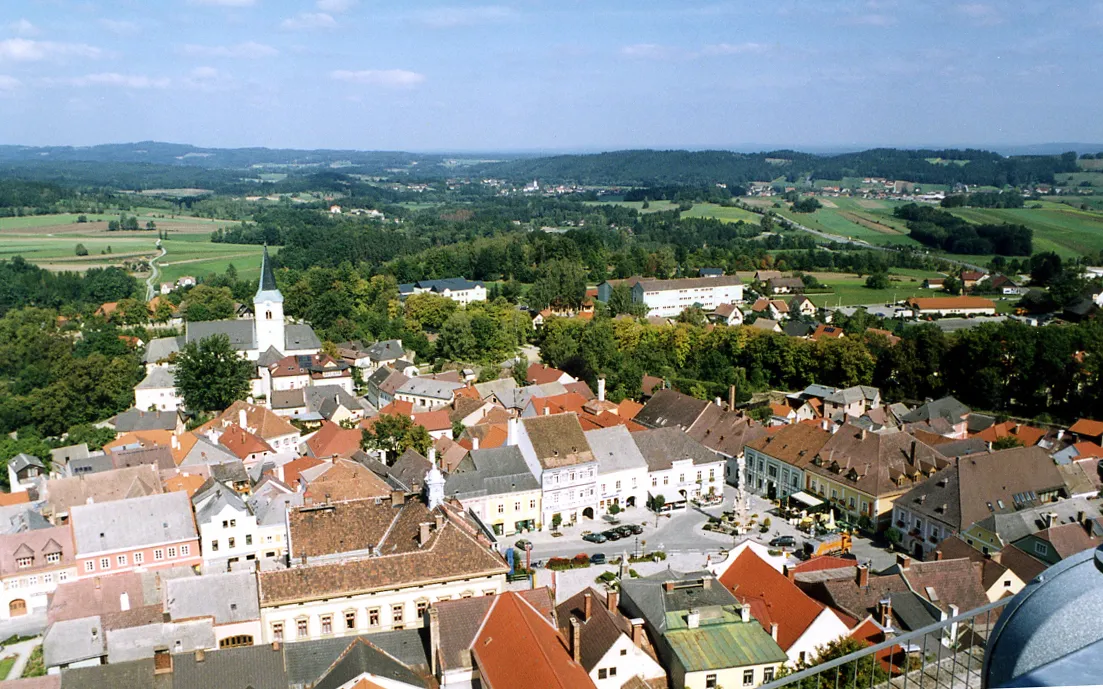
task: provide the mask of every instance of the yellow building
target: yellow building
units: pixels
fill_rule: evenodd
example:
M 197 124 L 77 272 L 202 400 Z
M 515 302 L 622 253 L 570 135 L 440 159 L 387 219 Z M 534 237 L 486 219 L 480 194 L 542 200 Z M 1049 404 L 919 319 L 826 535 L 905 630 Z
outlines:
M 542 504 L 540 482 L 530 473 L 518 446 L 506 446 L 492 449 L 473 450 L 459 464 L 445 482 L 445 496 L 458 500 L 498 535 L 509 535 L 540 529 Z

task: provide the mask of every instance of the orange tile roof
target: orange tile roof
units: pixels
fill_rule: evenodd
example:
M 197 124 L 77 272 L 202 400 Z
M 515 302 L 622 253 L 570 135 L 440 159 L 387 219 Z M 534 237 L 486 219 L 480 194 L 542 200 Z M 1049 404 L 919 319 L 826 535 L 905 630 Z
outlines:
M 104 452 L 111 452 L 124 446 L 138 444 L 144 447 L 170 447 L 173 432 L 168 430 L 148 430 L 142 431 L 126 432 L 103 446 Z
M 559 381 L 564 374 L 563 371 L 538 363 L 530 364 L 526 372 L 526 377 L 531 384 L 539 385 Z
M 246 459 L 250 455 L 273 451 L 270 445 L 261 438 L 235 424 L 229 424 L 222 429 L 222 433 L 219 437 L 219 443 L 240 459 Z
M 0 493 L 0 506 L 7 506 L 28 503 L 30 502 L 29 494 L 25 491 L 12 493 Z
M 432 432 L 444 430 L 452 428 L 452 423 L 447 409 L 440 409 L 434 411 L 415 414 L 412 417 L 415 424 L 423 426 L 427 431 Z
M 995 424 L 972 436 L 988 442 L 996 442 L 999 438 L 1010 437 L 1017 438 L 1023 445 L 1028 447 L 1036 444 L 1046 436 L 1046 430 L 1015 423 L 1011 420 L 1000 424 Z
M 618 416 L 627 420 L 634 419 L 635 417 L 644 406 L 638 402 L 628 399 L 624 399 L 618 406 Z
M 743 551 L 720 578 L 720 582 L 742 602 L 750 605 L 752 613 L 766 631 L 770 631 L 772 622 L 778 625 L 777 642 L 783 650 L 790 648 L 812 624 L 824 609 L 823 605 L 812 599 L 787 578 L 748 548 Z
M 179 466 L 184 459 L 198 441 L 198 438 L 194 432 L 186 432 L 177 436 L 178 447 L 172 448 L 170 439 L 170 449 L 175 463 Z
M 817 341 L 822 338 L 843 338 L 845 335 L 843 329 L 838 327 L 820 324 L 816 329 L 811 336 L 812 340 Z
M 771 404 L 770 408 L 773 415 L 783 418 L 787 418 L 794 412 L 787 404 Z
M 857 560 L 827 555 L 814 557 L 789 568 L 789 572 L 798 573 L 853 567 L 857 566 Z
M 1084 442 L 1075 443 L 1074 446 L 1081 458 L 1092 458 L 1103 457 L 1103 447 L 1095 443 L 1086 441 Z
M 469 397 L 469 398 L 481 401 L 481 396 L 476 388 L 469 384 L 467 387 L 456 389 L 453 392 L 455 398 L 464 397 Z
M 304 492 L 304 499 L 308 505 L 314 503 L 320 504 L 328 500 L 332 502 L 342 502 L 389 496 L 391 487 L 369 469 L 357 462 L 345 459 L 337 459 L 331 468 L 312 480 L 307 486 Z
M 304 456 L 296 459 L 283 465 L 283 482 L 294 488 L 296 487 L 300 476 L 302 472 L 310 468 L 323 464 L 324 461 L 315 457 Z
M 95 315 L 107 317 L 114 313 L 118 307 L 118 302 L 106 302 L 96 309 Z
M 1103 435 L 1103 421 L 1098 421 L 1090 419 L 1081 418 L 1069 428 L 1069 431 L 1076 434 L 1091 437 L 1095 437 Z
M 325 421 L 316 433 L 307 440 L 307 445 L 315 457 L 349 457 L 360 448 L 362 433 L 361 428 L 346 429 L 331 421 Z
M 577 689 L 595 686 L 583 667 L 574 661 L 562 636 L 533 606 L 516 593 L 509 591 L 497 595 L 471 650 L 486 685 L 498 689 Z
M 395 400 L 378 410 L 380 415 L 400 415 L 411 416 L 413 413 L 413 403 L 408 401 Z
M 236 401 L 219 416 L 196 429 L 197 432 L 205 434 L 208 430 L 222 428 L 230 424 L 238 424 L 240 420 L 240 412 L 245 411 L 245 426 L 258 436 L 264 440 L 299 433 L 298 429 L 286 419 L 276 414 L 268 408 L 242 401 Z
M 183 473 L 162 480 L 164 492 L 185 492 L 189 498 L 193 497 L 196 492 L 206 481 L 206 477 L 199 474 Z

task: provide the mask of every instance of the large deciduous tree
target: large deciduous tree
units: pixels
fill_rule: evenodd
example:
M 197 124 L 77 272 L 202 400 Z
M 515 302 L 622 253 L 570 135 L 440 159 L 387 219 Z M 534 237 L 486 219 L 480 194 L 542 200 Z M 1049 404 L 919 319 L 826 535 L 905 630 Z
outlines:
M 233 295 L 230 289 L 226 287 L 213 287 L 206 285 L 197 285 L 187 293 L 183 302 L 187 321 L 203 321 L 227 319 L 233 317 L 235 312 Z
M 371 429 L 363 429 L 361 447 L 365 449 L 384 450 L 387 454 L 387 458 L 391 463 L 404 451 L 411 448 L 425 456 L 433 441 L 424 427 L 414 423 L 410 417 L 400 414 L 391 415 L 383 414 L 374 419 Z
M 227 336 L 220 334 L 205 338 L 199 342 L 188 343 L 177 355 L 175 378 L 177 388 L 190 411 L 211 411 L 225 409 L 235 401 L 243 399 L 248 395 L 254 368 L 252 363 L 238 355 L 231 345 Z

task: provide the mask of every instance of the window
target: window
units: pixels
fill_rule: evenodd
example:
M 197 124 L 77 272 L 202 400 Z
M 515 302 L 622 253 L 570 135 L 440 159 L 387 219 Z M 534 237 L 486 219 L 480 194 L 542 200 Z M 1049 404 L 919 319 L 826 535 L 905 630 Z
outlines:
M 854 511 L 856 507 L 856 501 L 854 497 L 850 497 L 849 500 L 849 507 L 851 511 Z
M 46 555 L 46 562 L 52 564 L 60 562 L 60 553 L 50 553 Z
M 345 628 L 348 630 L 354 630 L 356 627 L 356 611 L 346 611 L 344 614 L 345 624 Z
M 228 528 L 229 524 L 230 523 L 226 520 L 223 520 L 222 523 L 222 528 Z
M 308 620 L 305 618 L 301 618 L 296 620 L 296 624 L 297 638 L 305 638 L 308 634 Z
M 657 477 L 652 477 L 652 487 L 657 487 L 658 483 L 658 481 Z
M 373 608 L 368 610 L 368 620 L 369 626 L 374 627 L 379 626 L 380 622 L 380 612 L 379 608 Z
M 868 514 L 869 510 L 868 504 L 865 500 L 861 504 L 861 512 L 864 514 Z
M 231 519 L 230 522 L 230 526 L 231 528 L 236 527 L 236 519 Z
M 32 565 L 33 559 L 32 557 L 26 557 L 22 558 L 17 558 L 17 566 L 20 568 L 28 568 Z
M 231 536 L 228 540 L 228 547 L 232 549 L 236 546 L 235 538 Z
M 710 468 L 709 473 L 709 481 L 711 482 L 715 481 L 715 468 Z
M 705 682 L 705 687 L 708 689 L 713 689 L 718 686 L 717 681 L 717 674 L 711 673 L 706 675 Z
M 164 553 L 162 549 L 154 549 L 154 561 L 164 560 Z
M 219 641 L 219 648 L 230 648 L 252 646 L 254 641 L 253 636 L 245 634 L 227 637 Z
M 703 475 L 701 470 L 697 471 L 696 479 L 698 482 L 702 481 Z M 775 467 L 775 471 L 776 473 L 776 469 Z
M 679 483 L 684 483 L 685 481 L 685 475 L 684 473 L 680 473 L 678 479 Z
M 190 545 L 186 544 L 180 547 L 180 551 L 182 556 L 190 556 Z
M 333 633 L 333 620 L 332 615 L 325 615 L 321 617 L 321 633 L 324 635 L 328 635 Z
M 764 684 L 773 681 L 775 669 L 771 667 L 769 667 L 764 669 L 764 675 L 763 682 Z
M 250 547 L 253 543 L 253 537 L 250 533 L 245 536 L 245 544 Z
M 669 483 L 669 475 L 664 475 L 663 480 L 663 485 L 668 485 Z
M 61 571 L 58 578 L 59 582 L 64 582 L 68 580 L 68 576 L 69 576 L 67 571 Z
M 607 670 L 604 668 L 602 668 L 598 670 L 598 679 L 606 679 L 607 677 Z
M 832 489 L 831 492 L 831 496 L 832 500 L 837 500 L 838 496 L 838 493 L 836 489 Z
M 416 602 L 416 611 L 418 617 L 422 617 L 427 609 L 428 607 L 428 600 L 420 600 Z
M 402 626 L 404 619 L 404 604 L 394 604 L 391 609 L 392 613 L 392 622 L 394 627 L 398 628 Z
M 743 674 L 743 686 L 750 686 L 754 684 L 754 673 L 753 669 L 751 670 L 745 670 Z
M 53 573 L 45 573 L 43 576 L 43 583 L 46 585 L 51 585 L 53 582 Z
M 211 545 L 212 551 L 218 551 L 219 549 L 219 544 L 218 540 L 212 540 Z
M 127 566 L 127 557 L 125 554 L 117 555 L 117 566 Z
M 144 553 L 139 551 L 134 553 L 133 558 L 135 564 L 142 564 L 144 561 Z
M 615 484 L 617 492 L 618 491 L 620 491 L 622 486 L 622 482 L 619 480 Z
M 520 511 L 521 509 L 521 504 L 520 500 L 515 502 L 514 510 L 516 511 Z
M 627 649 L 622 649 L 624 648 L 620 649 L 620 655 L 622 656 L 626 656 L 627 654 Z
M 28 578 L 28 585 L 34 587 L 32 586 L 37 586 L 38 580 L 38 579 L 37 575 L 33 575 Z
M 497 510 L 498 514 L 504 514 L 504 503 L 499 503 L 497 506 Z
M 283 641 L 284 637 L 284 626 L 283 622 L 273 622 L 271 626 L 272 635 L 273 641 Z
M 1046 543 L 1040 542 L 1035 542 L 1033 549 L 1036 554 L 1044 556 L 1048 554 L 1048 547 Z
M 110 559 L 105 557 L 100 559 L 100 569 L 105 570 L 110 568 Z
M 177 547 L 168 547 L 167 551 L 168 553 L 168 558 L 173 559 L 171 558 L 176 558 L 177 554 Z M 232 538 L 231 540 L 231 547 L 232 545 Z
M 536 501 L 535 499 L 531 499 L 530 502 L 530 509 L 535 509 L 536 507 Z
M 84 563 L 85 565 L 85 570 L 86 572 L 90 572 L 94 571 L 94 562 L 90 560 Z

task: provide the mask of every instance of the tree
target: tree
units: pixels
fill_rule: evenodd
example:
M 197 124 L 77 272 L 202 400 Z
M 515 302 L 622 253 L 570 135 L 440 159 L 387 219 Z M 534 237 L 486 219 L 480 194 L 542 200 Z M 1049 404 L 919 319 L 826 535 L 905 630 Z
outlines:
M 362 433 L 361 447 L 365 449 L 384 450 L 387 454 L 387 458 L 392 462 L 407 449 L 412 449 L 424 455 L 428 453 L 433 441 L 423 426 L 414 423 L 410 417 L 400 414 L 389 415 L 384 414 L 375 418 L 371 429 L 364 429 Z
M 159 299 L 153 313 L 152 320 L 157 323 L 166 323 L 172 319 L 175 309 L 172 303 L 164 299 Z
M 186 295 L 183 302 L 185 317 L 189 322 L 227 319 L 233 317 L 235 312 L 233 295 L 230 289 L 226 287 L 213 287 L 201 284 L 194 287 Z
M 955 295 L 960 295 L 962 291 L 963 287 L 962 281 L 952 276 L 949 276 L 944 279 L 943 286 L 943 291 L 948 294 Z
M 562 517 L 560 513 L 555 513 L 552 517 L 551 523 L 551 527 L 553 531 L 557 531 L 562 523 Z
M 865 287 L 870 289 L 883 290 L 890 287 L 890 281 L 887 273 L 883 272 L 877 272 L 868 276 L 865 281 Z
M 150 320 L 150 312 L 147 303 L 139 299 L 128 298 L 118 301 L 116 310 L 111 316 L 112 321 L 125 325 L 138 325 L 146 323 Z
M 889 542 L 890 546 L 895 547 L 899 545 L 902 541 L 903 535 L 901 531 L 894 527 L 887 529 L 885 535 L 886 540 Z
M 645 304 L 634 302 L 632 298 L 632 288 L 626 283 L 619 283 L 612 288 L 611 294 L 607 304 L 611 316 L 616 316 L 622 314 L 627 314 L 638 317 L 646 315 L 648 308 Z
M 75 256 L 87 256 L 89 253 L 86 247 L 82 243 L 78 243 L 75 248 Z
M 545 263 L 541 269 L 540 274 L 528 292 L 529 306 L 538 310 L 554 305 L 563 308 L 578 309 L 585 297 L 587 278 L 586 270 L 580 262 L 563 259 L 557 259 Z
M 864 687 L 885 684 L 890 678 L 889 673 L 885 671 L 876 657 L 872 654 L 858 660 L 821 673 L 799 684 L 800 689 L 833 689 L 837 687 Z M 862 650 L 869 647 L 871 643 L 849 637 L 842 637 L 817 648 L 816 656 L 810 660 L 801 660 L 792 667 L 784 665 L 778 675 L 779 679 L 791 673 L 799 672 Z
M 1002 450 L 1024 446 L 1021 440 L 1015 436 L 1008 435 L 1003 437 L 998 438 L 992 445 L 992 450 Z
M 608 509 L 608 513 L 613 516 L 619 514 L 622 510 L 618 503 L 610 503 Z
M 188 409 L 195 412 L 224 410 L 235 401 L 244 399 L 249 393 L 255 365 L 238 355 L 231 345 L 229 338 L 222 333 L 204 338 L 198 342 L 188 343 L 177 355 L 175 377 L 176 385 Z
M 66 443 L 72 445 L 87 444 L 90 450 L 94 451 L 99 450 L 106 444 L 116 439 L 116 432 L 110 428 L 101 428 L 89 423 L 72 426 L 67 432 Z
M 405 312 L 407 320 L 415 327 L 426 328 L 434 331 L 439 330 L 458 307 L 457 302 L 447 297 L 427 292 L 410 295 L 405 301 Z

